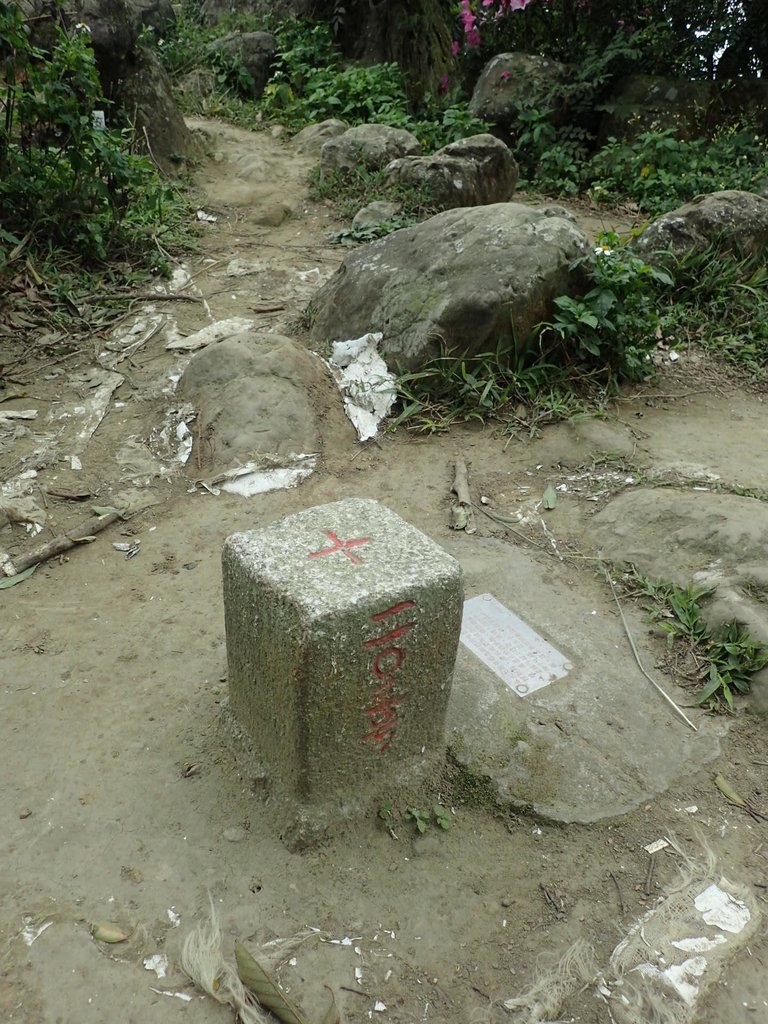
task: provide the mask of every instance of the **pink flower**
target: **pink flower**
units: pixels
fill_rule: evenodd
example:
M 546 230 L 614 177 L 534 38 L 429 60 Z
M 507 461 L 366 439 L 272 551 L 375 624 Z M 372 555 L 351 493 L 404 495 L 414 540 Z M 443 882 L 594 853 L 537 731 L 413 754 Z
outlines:
M 471 8 L 469 0 L 461 0 L 460 18 L 467 36 L 474 29 L 476 22 L 476 17 Z
M 445 93 L 449 90 L 450 79 L 448 74 L 444 73 L 439 79 L 438 88 L 440 93 Z
M 506 70 L 502 72 L 501 71 L 500 78 L 502 81 L 509 79 L 510 75 L 510 71 Z
M 457 40 L 453 40 L 451 46 L 451 52 L 453 56 L 458 56 L 461 51 L 461 44 Z
M 480 0 L 481 14 L 481 20 L 484 24 L 490 19 L 497 20 L 514 11 L 524 10 L 534 0 Z M 477 48 L 480 44 L 480 36 L 477 26 L 478 17 L 472 7 L 472 0 L 461 0 L 459 17 L 463 27 L 466 39 L 466 43 L 469 48 Z M 590 0 L 577 0 L 577 3 L 589 4 Z M 489 8 L 493 9 L 486 14 L 484 10 Z

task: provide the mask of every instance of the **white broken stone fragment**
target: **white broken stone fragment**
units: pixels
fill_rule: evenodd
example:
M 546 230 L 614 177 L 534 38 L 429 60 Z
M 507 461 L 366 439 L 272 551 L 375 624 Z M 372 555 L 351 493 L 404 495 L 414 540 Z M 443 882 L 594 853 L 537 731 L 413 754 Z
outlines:
M 165 346 L 167 350 L 182 351 L 195 351 L 239 334 L 253 327 L 254 321 L 246 318 L 234 317 L 213 323 L 198 331 L 185 337 L 180 335 L 175 328 L 168 332 L 169 339 Z
M 149 971 L 153 971 L 157 976 L 159 980 L 166 976 L 169 964 L 167 955 L 163 953 L 158 953 L 151 956 L 145 957 L 143 961 L 144 968 Z
M 742 901 L 713 884 L 695 898 L 694 905 L 701 914 L 705 922 L 710 925 L 734 934 L 740 933 L 750 920 L 751 916 L 748 908 Z
M 395 378 L 378 352 L 378 346 L 384 336 L 379 332 L 367 334 L 360 338 L 347 341 L 334 342 L 328 363 L 343 397 L 346 414 L 354 426 L 361 442 L 376 436 L 380 422 L 390 411 L 395 400 Z

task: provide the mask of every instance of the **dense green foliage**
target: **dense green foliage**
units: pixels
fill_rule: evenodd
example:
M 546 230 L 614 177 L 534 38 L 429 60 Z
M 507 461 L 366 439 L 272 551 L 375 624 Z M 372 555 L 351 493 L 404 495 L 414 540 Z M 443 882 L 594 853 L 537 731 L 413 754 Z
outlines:
M 174 32 L 159 44 L 160 57 L 175 78 L 195 68 L 214 66 L 217 89 L 213 96 L 191 97 L 182 93 L 181 100 L 190 112 L 221 115 L 254 128 L 264 121 L 275 121 L 294 129 L 329 118 L 339 118 L 351 125 L 372 121 L 413 131 L 427 151 L 487 129 L 486 123 L 470 115 L 466 101 L 450 95 L 423 94 L 415 104 L 409 95 L 407 77 L 398 64 L 389 62 L 367 65 L 344 62 L 330 24 L 289 18 L 270 27 L 277 41 L 278 54 L 262 97 L 252 100 L 252 86 L 238 58 L 209 57 L 208 44 L 228 31 L 263 29 L 265 24 L 243 16 L 230 17 L 214 29 L 202 29 L 192 16 L 181 14 Z
M 711 137 L 680 138 L 669 127 L 645 131 L 632 140 L 610 139 L 596 150 L 596 115 L 606 106 L 606 89 L 627 70 L 645 68 L 656 37 L 651 29 L 630 33 L 613 18 L 604 23 L 605 43 L 599 31 L 574 35 L 567 79 L 534 84 L 520 106 L 511 146 L 520 165 L 520 188 L 556 195 L 588 194 L 599 202 L 633 201 L 640 211 L 652 216 L 707 191 L 726 188 L 754 188 L 766 179 L 768 139 L 746 122 L 719 127 Z M 442 94 L 425 93 L 415 103 L 409 91 L 407 74 L 395 63 L 362 64 L 344 61 L 337 39 L 341 9 L 336 5 L 328 23 L 291 19 L 268 26 L 277 39 L 278 55 L 262 98 L 253 102 L 250 78 L 236 57 L 210 57 L 207 45 L 227 31 L 265 28 L 264 22 L 236 15 L 213 29 L 203 29 L 190 14 L 180 16 L 176 29 L 160 45 L 161 57 L 175 77 L 196 67 L 213 68 L 216 84 L 213 95 L 181 95 L 189 111 L 226 117 L 249 126 L 273 120 L 294 128 L 335 116 L 350 124 L 374 121 L 413 131 L 427 153 L 459 138 L 487 130 L 488 125 L 470 115 L 466 95 L 461 96 L 462 69 L 479 71 L 476 52 L 462 55 Z M 536 24 L 542 13 L 533 2 L 525 11 L 514 12 L 492 24 L 493 31 L 517 31 L 527 18 Z M 555 24 L 571 25 L 570 16 L 554 5 Z M 519 45 L 532 45 L 538 34 L 516 40 Z M 540 49 L 554 54 L 554 37 Z M 492 52 L 483 33 L 483 53 L 487 58 Z
M 589 51 L 605 49 L 618 31 L 634 43 L 642 59 L 641 69 L 646 73 L 693 78 L 723 78 L 768 73 L 768 0 L 620 0 L 532 0 L 523 11 L 515 10 L 496 16 L 502 4 L 495 0 L 486 5 L 474 0 L 471 5 L 479 19 L 481 46 L 467 55 L 475 65 L 484 63 L 491 54 L 516 50 L 548 56 L 577 65 Z
M 594 253 L 573 267 L 583 273 L 585 282 L 578 296 L 564 295 L 555 300 L 556 313 L 551 321 L 538 325 L 529 338 L 518 339 L 515 347 L 477 355 L 443 354 L 418 371 L 402 374 L 398 383 L 401 411 L 397 421 L 415 430 L 430 432 L 444 429 L 456 422 L 497 420 L 507 431 L 535 433 L 544 422 L 568 417 L 585 408 L 597 409 L 627 380 L 639 381 L 654 376 L 656 351 L 701 347 L 727 362 L 748 378 L 764 380 L 768 371 L 768 269 L 765 254 L 739 258 L 715 246 L 703 252 L 669 260 L 665 269 L 650 266 L 632 252 L 630 240 L 604 233 Z
M 179 211 L 180 202 L 146 159 L 130 151 L 130 133 L 100 127 L 99 114 L 107 105 L 101 92 L 88 30 L 80 27 L 70 35 L 59 29 L 56 47 L 47 55 L 32 46 L 18 7 L 0 1 L 0 251 L 0 264 L 20 247 L 44 252 L 62 248 L 90 262 L 125 253 L 141 254 L 155 251 L 154 238 Z
M 571 269 L 583 271 L 590 286 L 580 297 L 565 295 L 555 299 L 556 313 L 551 323 L 541 325 L 537 332 L 539 344 L 545 351 L 560 348 L 578 361 L 595 362 L 624 379 L 642 379 L 648 372 L 649 351 L 655 344 L 662 320 L 659 303 L 662 293 L 674 283 L 666 271 L 648 264 L 632 252 L 628 244 L 612 233 L 602 235 L 594 253 L 576 262 Z M 562 362 L 569 356 L 563 355 L 558 361 Z
M 700 194 L 727 189 L 754 190 L 768 181 L 768 141 L 752 128 L 735 125 L 717 130 L 712 138 L 679 139 L 671 129 L 645 132 L 632 141 L 622 142 L 612 138 L 595 155 L 586 168 L 586 185 L 594 199 L 604 201 L 634 200 L 639 209 L 650 214 L 661 213 Z

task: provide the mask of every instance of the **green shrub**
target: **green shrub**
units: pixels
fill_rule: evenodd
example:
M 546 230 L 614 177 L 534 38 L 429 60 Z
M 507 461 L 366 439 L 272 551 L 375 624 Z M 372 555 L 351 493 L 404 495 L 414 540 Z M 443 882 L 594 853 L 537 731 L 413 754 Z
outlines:
M 57 43 L 49 56 L 32 46 L 19 10 L 14 4 L 0 2 L 0 110 L 3 115 L 0 133 L 0 262 L 24 241 L 40 250 L 63 248 L 87 260 L 101 260 L 120 251 L 150 248 L 169 209 L 179 204 L 168 186 L 162 184 L 149 160 L 130 152 L 130 132 L 103 129 L 95 121 L 95 112 L 107 108 L 100 87 L 88 28 L 79 26 L 70 37 L 59 29 Z
M 649 352 L 656 346 L 656 333 L 660 325 L 659 296 L 674 284 L 668 271 L 650 265 L 632 252 L 627 242 L 614 233 L 603 233 L 598 238 L 599 243 L 594 252 L 576 262 L 571 269 L 581 269 L 593 287 L 577 298 L 566 295 L 554 299 L 557 312 L 551 322 L 540 325 L 538 334 L 542 347 L 556 355 L 558 348 L 563 352 L 562 360 L 599 364 L 621 379 L 638 380 L 649 374 Z
M 692 252 L 668 261 L 668 267 L 675 281 L 675 287 L 667 296 L 662 312 L 665 335 L 680 344 L 695 344 L 719 356 L 754 379 L 764 379 L 768 370 L 768 264 L 765 253 L 739 256 L 715 243 L 703 252 Z
M 644 132 L 633 140 L 620 142 L 612 138 L 595 156 L 590 164 L 591 193 L 595 199 L 616 201 L 630 198 L 647 214 L 659 214 L 690 200 L 699 194 L 728 189 L 751 190 L 765 178 L 768 165 L 768 141 L 749 127 L 736 125 L 722 128 L 711 138 L 678 139 L 672 129 Z

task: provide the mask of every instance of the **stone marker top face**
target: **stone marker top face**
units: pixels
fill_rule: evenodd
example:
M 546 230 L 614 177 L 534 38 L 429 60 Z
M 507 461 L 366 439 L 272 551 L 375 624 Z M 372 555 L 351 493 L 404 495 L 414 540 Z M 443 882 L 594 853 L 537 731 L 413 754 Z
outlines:
M 372 499 L 352 498 L 312 508 L 287 517 L 266 529 L 230 535 L 225 546 L 248 574 L 269 583 L 274 592 L 283 592 L 312 619 L 324 618 L 356 604 L 367 605 L 369 600 L 416 586 L 420 588 L 462 576 L 460 564 L 438 545 L 387 507 Z

